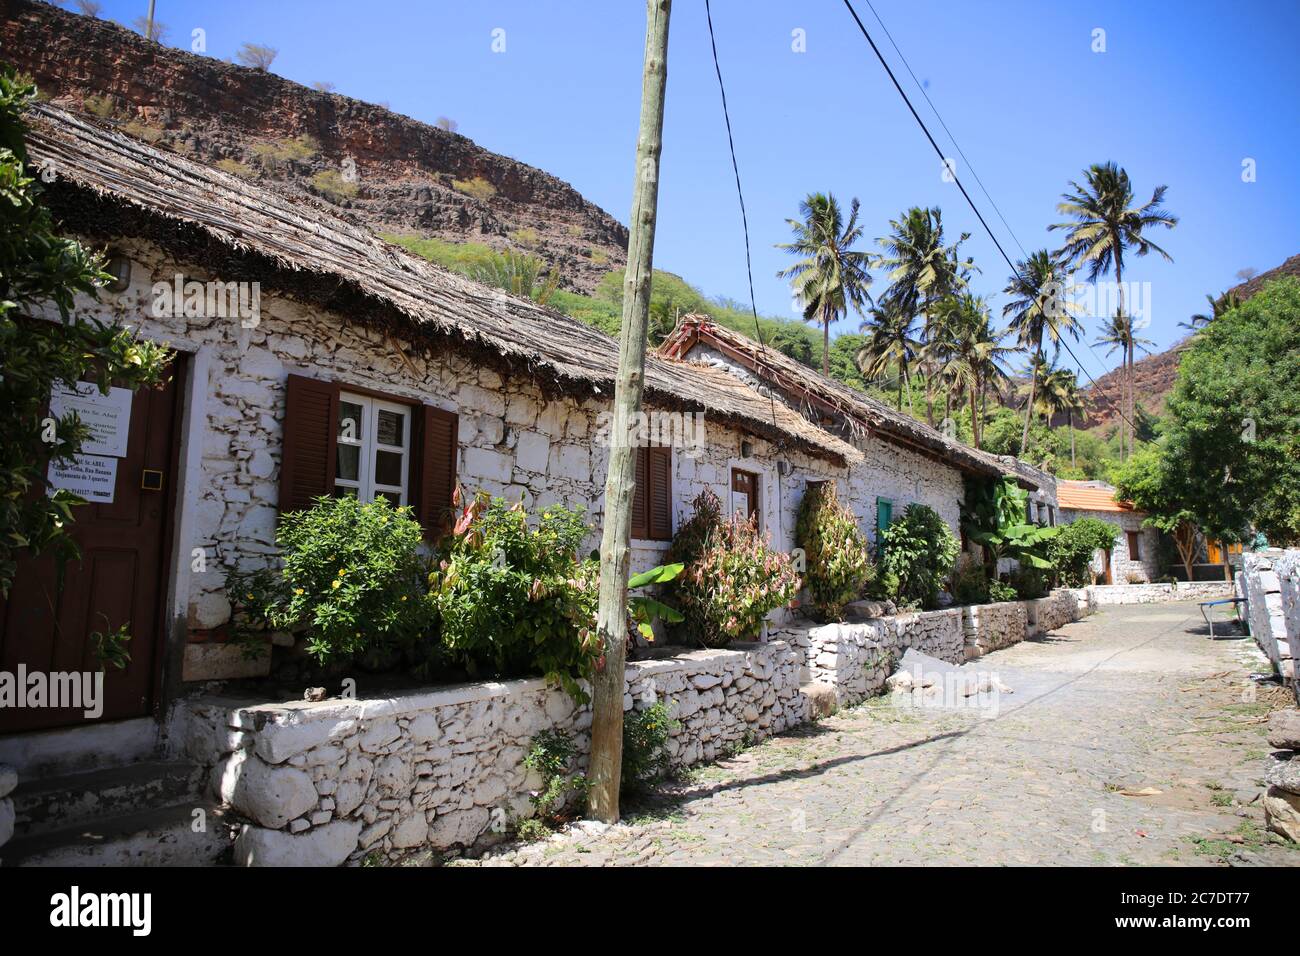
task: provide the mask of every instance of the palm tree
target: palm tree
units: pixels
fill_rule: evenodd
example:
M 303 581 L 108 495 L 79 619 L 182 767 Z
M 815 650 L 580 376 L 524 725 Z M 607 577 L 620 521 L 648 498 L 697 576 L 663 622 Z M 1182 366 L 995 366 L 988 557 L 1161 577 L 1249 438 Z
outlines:
M 1051 403 L 1055 413 L 1066 412 L 1071 446 L 1071 466 L 1076 466 L 1076 450 L 1073 420 L 1076 413 L 1082 413 L 1085 408 L 1083 393 L 1079 388 L 1076 374 L 1072 370 L 1061 368 L 1052 373 L 1048 381 L 1044 383 L 1044 388 L 1051 396 Z
M 913 335 L 914 311 L 892 300 L 882 300 L 881 305 L 870 308 L 870 318 L 862 323 L 861 331 L 869 339 L 854 359 L 866 379 L 878 379 L 892 371 L 896 373 L 898 393 L 897 405 L 901 412 L 903 405 L 903 393 L 906 385 L 908 409 L 912 410 L 910 376 L 921 349 L 921 344 Z
M 1217 297 L 1207 294 L 1206 299 L 1210 306 L 1209 314 L 1200 313 L 1192 315 L 1188 322 L 1180 322 L 1179 326 L 1194 331 L 1216 319 L 1225 313 L 1236 308 L 1241 304 L 1241 300 L 1232 292 L 1226 292 Z
M 947 298 L 942 305 L 942 349 L 945 359 L 939 370 L 939 378 L 950 387 L 951 392 L 965 392 L 969 400 L 973 443 L 980 449 L 982 428 L 979 410 L 987 386 L 1007 379 L 1004 357 L 1015 350 L 1000 345 L 1004 334 L 993 329 L 986 299 L 967 293 Z
M 1125 316 L 1118 314 L 1109 318 L 1100 331 L 1100 336 L 1093 344 L 1108 346 L 1106 354 L 1110 355 L 1118 348 L 1123 354 L 1135 354 L 1138 348 L 1147 353 L 1155 343 L 1151 340 L 1134 335 L 1131 319 Z M 1121 421 L 1121 452 L 1123 453 L 1127 433 L 1125 425 Z M 1136 437 L 1135 433 L 1128 441 L 1129 454 L 1132 450 L 1132 442 Z M 1130 365 L 1126 362 L 1123 367 L 1127 371 L 1131 371 Z
M 971 234 L 963 232 L 955 243 L 945 245 L 941 211 L 938 207 L 930 208 L 911 207 L 899 219 L 890 221 L 891 233 L 876 240 L 882 251 L 877 263 L 886 269 L 890 287 L 886 294 L 897 306 L 923 316 L 922 341 L 926 347 L 921 356 L 926 375 L 927 421 L 933 426 L 933 383 L 935 362 L 938 357 L 928 345 L 937 338 L 937 329 L 933 327 L 938 303 L 964 288 L 974 267 L 972 258 L 960 259 L 959 247 Z
M 839 206 L 833 195 L 815 193 L 808 196 L 799 206 L 803 221 L 787 219 L 795 237 L 794 241 L 776 246 L 801 257 L 793 266 L 777 273 L 778 277 L 790 279 L 793 290 L 804 307 L 804 320 L 820 322 L 823 329 L 823 374 L 829 376 L 829 329 L 831 324 L 845 315 L 850 306 L 861 315 L 863 304 L 871 302 L 867 290 L 871 283 L 870 254 L 850 248 L 862 237 L 862 229 L 857 224 L 860 203 L 857 198 L 852 199 L 848 224 L 843 222 Z
M 1165 250 L 1147 238 L 1146 230 L 1159 226 L 1174 228 L 1179 218 L 1162 208 L 1167 186 L 1157 186 L 1150 201 L 1140 206 L 1134 206 L 1132 186 L 1127 172 L 1112 162 L 1088 167 L 1084 172 L 1085 185 L 1072 181 L 1056 209 L 1072 221 L 1053 224 L 1048 228 L 1068 230 L 1062 250 L 1064 257 L 1075 267 L 1087 267 L 1090 282 L 1113 270 L 1118 288 L 1118 311 L 1122 317 L 1124 309 L 1123 268 L 1125 251 L 1131 249 L 1140 257 L 1154 250 L 1168 262 L 1173 260 Z M 1125 355 L 1129 406 L 1125 429 L 1131 429 L 1135 409 L 1134 357 L 1133 342 L 1130 336 Z M 1129 434 L 1130 451 L 1133 437 Z
M 1058 355 L 1063 335 L 1068 334 L 1077 340 L 1080 333 L 1080 326 L 1074 314 L 1076 305 L 1063 296 L 1066 278 L 1063 265 L 1059 259 L 1046 250 L 1038 250 L 1016 265 L 1016 270 L 1004 292 L 1012 297 L 1003 308 L 1003 317 L 1009 320 L 1009 330 L 1015 334 L 1019 343 L 1030 355 L 1030 379 L 1020 453 L 1024 455 L 1028 443 L 1030 422 L 1035 401 L 1038 368 L 1044 363 L 1043 344 L 1045 336 L 1053 343 L 1053 356 Z

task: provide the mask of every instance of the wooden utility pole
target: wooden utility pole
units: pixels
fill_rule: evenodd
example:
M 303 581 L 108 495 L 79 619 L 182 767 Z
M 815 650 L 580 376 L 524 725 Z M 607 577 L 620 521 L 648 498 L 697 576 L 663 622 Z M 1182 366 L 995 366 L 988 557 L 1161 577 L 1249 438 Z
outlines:
M 149 0 L 146 29 L 146 39 L 150 40 L 154 40 L 155 1 L 155 0 Z
M 623 299 L 623 308 L 604 508 L 599 585 L 598 630 L 603 642 L 603 660 L 593 679 L 593 714 L 589 777 L 589 813 L 596 820 L 614 824 L 619 818 L 625 660 L 627 636 L 627 586 L 630 570 L 631 511 L 635 489 L 635 455 L 629 439 L 629 426 L 642 404 L 662 134 L 671 0 L 647 0 L 647 23 L 640 122 Z

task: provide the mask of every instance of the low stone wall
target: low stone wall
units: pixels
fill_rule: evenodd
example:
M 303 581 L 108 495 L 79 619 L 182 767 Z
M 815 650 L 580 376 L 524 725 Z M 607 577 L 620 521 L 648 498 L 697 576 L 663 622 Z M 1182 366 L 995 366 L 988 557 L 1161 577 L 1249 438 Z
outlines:
M 1096 606 L 1159 603 L 1181 601 L 1205 601 L 1231 597 L 1235 594 L 1233 584 L 1229 581 L 1216 582 L 1180 582 L 1176 585 L 1167 583 L 1152 584 L 1090 585 L 1088 589 Z
M 1297 678 L 1295 661 L 1300 658 L 1293 652 L 1293 642 L 1288 636 L 1288 622 L 1284 601 L 1281 576 L 1275 566 L 1276 561 L 1288 578 L 1287 593 L 1294 594 L 1295 558 L 1287 556 L 1293 552 L 1247 553 L 1243 555 L 1243 578 L 1249 609 L 1249 625 L 1251 634 L 1283 680 L 1288 682 Z
M 1024 640 L 1027 632 L 1028 615 L 1026 606 L 1029 602 L 1012 601 L 962 607 L 965 659 L 975 659 L 990 651 L 1006 647 Z
M 590 706 L 576 706 L 566 693 L 535 679 L 402 692 L 388 698 L 257 704 L 218 698 L 196 698 L 181 704 L 170 739 L 182 741 L 184 755 L 210 767 L 212 790 L 246 821 L 235 844 L 235 862 L 246 865 L 336 865 L 377 852 L 395 857 L 412 848 L 465 846 L 530 814 L 529 792 L 539 784 L 522 765 L 533 738 L 547 727 L 571 731 L 585 765 L 591 717 Z M 799 690 L 799 661 L 788 644 L 778 641 L 628 663 L 624 709 L 643 708 L 664 699 L 681 725 L 666 747 L 673 763 L 683 766 L 718 756 L 736 742 L 763 738 L 805 721 L 808 707 Z
M 1289 549 L 1273 562 L 1273 568 L 1278 577 L 1282 603 L 1283 621 L 1292 663 L 1292 681 L 1300 681 L 1300 660 L 1300 549 Z
M 1070 589 L 1057 589 L 1046 597 L 1022 602 L 1026 611 L 1026 637 L 1034 637 L 1048 633 L 1066 624 L 1079 619 L 1095 610 L 1095 606 L 1086 598 L 1081 602 L 1077 592 Z

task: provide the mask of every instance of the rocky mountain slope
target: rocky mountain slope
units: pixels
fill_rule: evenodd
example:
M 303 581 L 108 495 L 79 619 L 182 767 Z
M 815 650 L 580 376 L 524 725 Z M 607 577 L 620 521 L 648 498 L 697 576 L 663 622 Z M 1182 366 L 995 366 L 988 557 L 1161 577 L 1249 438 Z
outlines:
M 43 97 L 149 142 L 262 181 L 286 193 L 332 204 L 376 231 L 415 234 L 535 253 L 560 270 L 562 287 L 589 292 L 607 272 L 626 264 L 627 228 L 565 183 L 541 170 L 485 150 L 466 137 L 340 94 L 307 88 L 282 77 L 154 43 L 115 23 L 70 13 L 46 2 L 0 0 L 0 57 L 35 78 Z
M 1150 414 L 1161 414 L 1164 410 L 1165 400 L 1172 390 L 1176 378 L 1180 354 L 1177 345 L 1170 349 L 1156 354 L 1138 358 L 1134 365 L 1137 405 Z M 1097 378 L 1096 383 L 1082 390 L 1088 404 L 1088 416 L 1082 427 L 1089 428 L 1108 425 L 1118 419 L 1125 381 L 1122 369 L 1114 369 Z

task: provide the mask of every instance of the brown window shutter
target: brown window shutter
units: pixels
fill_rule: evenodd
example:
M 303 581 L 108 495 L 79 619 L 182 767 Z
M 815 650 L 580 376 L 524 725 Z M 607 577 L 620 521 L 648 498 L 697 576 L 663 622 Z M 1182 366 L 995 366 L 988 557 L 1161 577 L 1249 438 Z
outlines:
M 636 465 L 635 472 L 635 486 L 631 522 L 631 536 L 635 539 L 645 539 L 649 537 L 648 506 L 649 497 L 647 486 L 650 471 L 647 460 L 647 448 L 635 448 L 634 453 Z
M 648 522 L 648 538 L 656 540 L 670 540 L 672 536 L 671 452 L 670 447 L 652 447 L 647 449 L 649 481 Z
M 314 498 L 333 493 L 336 470 L 336 453 L 335 449 L 339 408 L 339 384 L 292 374 L 287 379 L 280 476 L 279 505 L 281 513 L 309 508 Z
M 415 458 L 417 473 L 414 480 L 416 517 L 425 530 L 426 538 L 432 540 L 442 535 L 451 524 L 452 501 L 456 485 L 456 465 L 458 445 L 458 414 L 425 405 L 420 410 L 418 452 Z

